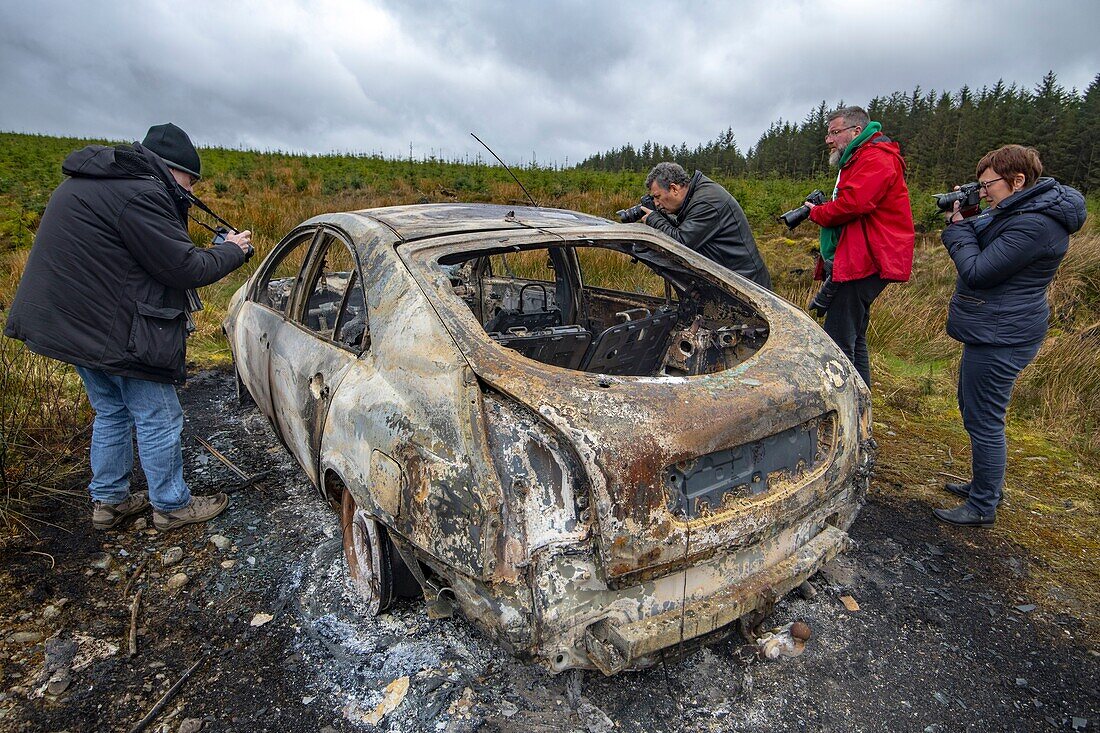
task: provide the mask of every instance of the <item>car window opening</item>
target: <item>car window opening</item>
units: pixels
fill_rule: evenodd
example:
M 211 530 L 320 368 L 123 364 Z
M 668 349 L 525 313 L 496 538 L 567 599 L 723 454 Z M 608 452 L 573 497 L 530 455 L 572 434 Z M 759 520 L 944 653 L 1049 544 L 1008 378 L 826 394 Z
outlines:
M 761 348 L 768 337 L 768 324 L 754 308 L 709 277 L 666 255 L 634 242 L 588 242 L 505 248 L 450 254 L 438 260 L 458 297 L 462 299 L 494 341 L 533 360 L 563 368 L 594 373 L 630 376 L 693 376 L 726 370 L 746 360 Z

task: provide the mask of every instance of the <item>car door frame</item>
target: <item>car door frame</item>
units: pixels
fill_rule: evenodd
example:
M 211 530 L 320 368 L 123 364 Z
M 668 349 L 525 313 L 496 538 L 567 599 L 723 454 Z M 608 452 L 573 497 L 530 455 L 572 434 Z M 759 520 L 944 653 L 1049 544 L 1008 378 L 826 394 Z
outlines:
M 338 242 L 351 253 L 359 282 L 365 283 L 359 252 L 348 232 L 330 224 L 318 224 L 316 234 L 287 306 L 283 324 L 274 336 L 270 351 L 269 382 L 271 390 L 272 420 L 284 444 L 316 486 L 320 485 L 319 457 L 323 430 L 332 394 L 348 371 L 357 363 L 363 352 L 362 343 L 358 349 L 324 337 L 306 325 L 305 311 L 325 253 Z M 346 306 L 346 297 L 340 302 Z M 364 286 L 364 307 L 366 303 Z

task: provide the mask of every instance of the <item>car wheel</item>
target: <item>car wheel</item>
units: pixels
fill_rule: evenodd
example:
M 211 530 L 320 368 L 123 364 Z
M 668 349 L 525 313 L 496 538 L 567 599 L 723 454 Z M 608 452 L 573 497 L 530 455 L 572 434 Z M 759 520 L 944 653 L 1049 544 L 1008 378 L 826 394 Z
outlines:
M 369 613 L 374 616 L 387 609 L 393 600 L 392 547 L 384 527 L 372 516 L 357 505 L 350 491 L 343 490 L 341 513 L 343 533 L 343 546 L 352 582 L 364 599 Z

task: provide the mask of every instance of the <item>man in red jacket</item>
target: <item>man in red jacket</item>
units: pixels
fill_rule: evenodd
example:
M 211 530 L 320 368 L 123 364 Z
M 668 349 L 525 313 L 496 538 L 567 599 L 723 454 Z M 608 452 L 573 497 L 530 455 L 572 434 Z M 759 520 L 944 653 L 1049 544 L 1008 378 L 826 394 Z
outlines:
M 824 258 L 832 261 L 831 274 L 834 293 L 825 313 L 824 329 L 848 357 L 869 388 L 871 383 L 866 337 L 871 305 L 889 282 L 906 282 L 911 275 L 915 236 L 907 186 L 904 179 L 905 165 L 897 144 L 881 133 L 881 124 L 870 121 L 866 111 L 859 107 L 845 107 L 832 112 L 828 119 L 826 141 L 830 149 L 830 163 L 840 169 L 831 201 L 811 207 L 809 218 L 821 226 L 821 251 Z

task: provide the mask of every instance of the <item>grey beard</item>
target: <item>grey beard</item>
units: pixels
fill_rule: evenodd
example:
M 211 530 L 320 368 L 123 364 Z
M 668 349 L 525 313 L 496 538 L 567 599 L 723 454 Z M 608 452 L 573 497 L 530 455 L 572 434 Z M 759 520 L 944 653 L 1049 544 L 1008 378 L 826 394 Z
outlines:
M 836 167 L 839 163 L 842 153 L 840 150 L 835 150 L 830 153 L 828 161 L 830 166 Z

